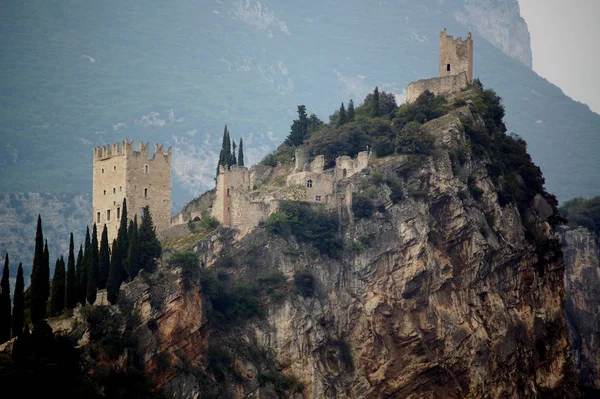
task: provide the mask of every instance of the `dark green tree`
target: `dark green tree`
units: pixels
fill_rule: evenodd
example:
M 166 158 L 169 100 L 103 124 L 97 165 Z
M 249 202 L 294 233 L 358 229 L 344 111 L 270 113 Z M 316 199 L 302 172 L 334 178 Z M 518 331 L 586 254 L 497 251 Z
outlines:
M 232 142 L 231 165 L 237 165 L 236 148 L 236 144 L 234 140 Z
M 350 122 L 354 121 L 355 119 L 355 110 L 353 100 L 351 99 L 348 105 L 347 116 L 347 121 Z
M 64 309 L 65 293 L 65 264 L 64 259 L 62 256 L 56 260 L 56 261 L 52 285 L 50 303 L 50 315 L 55 316 L 59 315 Z
M 217 167 L 217 176 L 219 173 L 219 166 L 223 165 L 227 167 L 228 166 L 232 165 L 231 139 L 228 130 L 227 125 L 225 125 L 224 130 L 222 143 L 222 147 L 220 152 L 219 159 Z
M 0 287 L 0 344 L 9 340 L 11 332 L 11 300 L 10 293 L 9 270 L 9 257 L 7 252 L 6 254 Z
M 320 129 L 324 126 L 324 122 L 317 117 L 316 114 L 313 113 L 309 116 L 308 121 L 308 133 L 309 135 L 316 131 Z
M 114 305 L 117 301 L 121 283 L 121 278 L 122 260 L 118 246 L 118 241 L 113 239 L 111 259 L 109 271 L 109 275 L 107 283 L 107 298 L 110 303 Z
M 108 239 L 107 227 L 108 226 L 104 225 L 101 238 L 100 245 L 98 260 L 99 258 L 98 284 L 98 289 L 105 289 L 107 283 L 109 271 L 110 261 L 110 253 Z
M 347 121 L 346 111 L 344 105 L 343 101 L 339 110 L 338 117 L 337 125 L 338 127 L 344 125 Z
M 81 303 L 81 287 L 82 281 L 87 280 L 83 278 L 86 274 L 84 269 L 83 258 L 83 247 L 80 243 L 80 247 L 78 253 L 76 264 L 75 288 L 75 304 Z M 87 282 L 86 285 L 87 287 Z
M 87 283 L 89 271 L 91 267 L 92 260 L 91 241 L 89 230 L 89 226 L 86 227 L 86 232 L 83 256 L 79 278 L 78 296 L 78 300 L 81 305 L 85 305 L 86 300 L 87 288 Z
M 90 244 L 91 258 L 91 263 L 89 263 L 86 293 L 87 300 L 89 304 L 94 304 L 97 295 L 99 263 L 98 246 L 97 227 L 95 223 L 93 225 L 91 245 Z
M 129 275 L 130 281 L 134 279 L 137 275 L 140 269 L 140 248 L 139 233 L 137 223 L 137 216 L 133 219 L 135 220 L 130 223 L 131 228 L 131 232 L 129 238 L 129 244 L 127 262 L 127 267 Z
M 371 106 L 371 116 L 374 117 L 378 117 L 380 116 L 379 103 L 379 92 L 378 87 L 376 87 L 373 93 L 373 98 Z
M 291 126 L 291 130 L 290 134 L 286 137 L 285 143 L 291 147 L 302 145 L 308 134 L 308 120 L 306 111 L 306 107 L 303 105 L 298 105 L 298 119 L 294 120 Z
M 49 303 L 48 301 L 50 297 L 50 271 L 49 264 L 50 266 L 49 257 L 49 252 L 47 239 L 45 239 L 44 252 L 44 265 L 43 269 L 44 275 L 44 289 L 43 293 L 46 299 L 46 307 L 48 307 Z M 47 308 L 46 313 L 47 315 Z
M 70 233 L 70 239 L 69 250 L 67 264 L 66 280 L 65 297 L 65 309 L 72 309 L 76 306 L 77 302 L 77 294 L 76 273 L 74 253 L 74 244 L 73 233 Z
M 31 319 L 33 323 L 46 318 L 46 305 L 48 298 L 47 289 L 48 281 L 46 279 L 49 273 L 44 270 L 46 264 L 45 259 L 41 217 L 39 214 L 38 218 L 35 242 L 34 257 L 31 278 L 31 284 L 30 291 L 31 293 L 30 308 Z
M 153 272 L 156 264 L 156 258 L 160 257 L 162 251 L 160 243 L 157 237 L 149 206 L 145 206 L 143 214 L 141 224 L 139 228 L 139 254 L 140 263 L 139 261 L 140 268 L 148 272 Z
M 243 144 L 243 140 L 244 139 L 240 138 L 239 146 L 239 150 L 237 160 L 237 164 L 240 166 L 244 166 L 244 161 Z
M 24 281 L 23 268 L 21 262 L 18 267 L 17 275 L 15 284 L 15 288 L 13 306 L 12 327 L 12 331 L 13 337 L 19 336 L 23 330 L 25 305 L 24 300 Z
M 118 231 L 117 238 L 119 252 L 118 254 L 121 259 L 121 265 L 120 278 L 122 282 L 127 280 L 127 273 L 124 267 L 123 262 L 127 257 L 127 250 L 129 245 L 128 240 L 128 219 L 127 212 L 126 199 L 123 199 L 122 212 L 120 223 Z M 114 252 L 114 246 L 113 249 Z

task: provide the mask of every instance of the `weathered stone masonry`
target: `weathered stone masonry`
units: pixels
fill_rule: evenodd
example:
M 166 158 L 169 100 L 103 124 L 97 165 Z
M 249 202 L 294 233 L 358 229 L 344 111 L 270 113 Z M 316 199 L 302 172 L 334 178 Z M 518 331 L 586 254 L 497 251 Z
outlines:
M 140 143 L 140 150 L 135 152 L 133 142 L 125 139 L 123 142 L 94 148 L 93 169 L 93 204 L 92 223 L 97 223 L 99 232 L 107 224 L 109 242 L 116 238 L 121 219 L 122 205 L 124 197 L 127 202 L 128 219 L 132 220 L 136 215 L 139 224 L 142 208 L 149 204 L 153 220 L 158 232 L 170 226 L 171 198 L 171 188 L 172 184 L 171 171 L 172 153 L 170 147 L 165 154 L 162 145 L 155 144 L 155 151 L 153 157 L 149 159 L 148 143 Z

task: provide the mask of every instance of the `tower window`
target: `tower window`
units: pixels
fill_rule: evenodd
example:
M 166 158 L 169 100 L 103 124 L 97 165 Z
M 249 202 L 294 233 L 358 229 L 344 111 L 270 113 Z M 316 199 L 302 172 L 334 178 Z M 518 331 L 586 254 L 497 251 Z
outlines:
M 107 210 L 107 222 L 110 222 L 110 210 L 111 209 Z
M 97 224 L 101 223 L 100 222 L 101 217 L 101 213 L 99 212 L 97 212 Z
M 122 192 L 122 186 L 120 186 L 120 192 Z
M 347 175 L 347 169 L 344 168 L 343 171 L 343 177 L 344 179 Z
M 147 174 L 148 174 L 149 170 L 149 169 L 148 165 L 145 165 L 144 168 L 144 173 Z
M 147 198 L 148 194 L 148 189 L 146 188 L 144 188 L 144 198 Z
M 120 207 L 117 207 L 117 211 L 116 216 L 117 219 L 120 219 Z
M 230 196 L 230 188 L 227 188 L 227 196 Z
M 318 202 L 321 202 L 321 196 L 320 195 L 316 195 L 316 199 L 314 199 Z
M 450 65 L 451 64 L 447 64 L 447 68 L 446 66 L 448 72 L 451 70 Z
M 115 164 L 113 167 L 114 172 L 115 171 L 117 170 L 117 166 Z
M 113 188 L 113 194 L 117 193 L 116 192 L 116 188 Z
M 306 187 L 311 188 L 312 188 L 313 182 L 312 180 L 308 180 L 306 184 Z
M 106 190 L 103 190 L 103 195 L 106 195 Z
M 103 167 L 101 170 L 101 173 L 105 173 L 103 172 L 105 171 Z

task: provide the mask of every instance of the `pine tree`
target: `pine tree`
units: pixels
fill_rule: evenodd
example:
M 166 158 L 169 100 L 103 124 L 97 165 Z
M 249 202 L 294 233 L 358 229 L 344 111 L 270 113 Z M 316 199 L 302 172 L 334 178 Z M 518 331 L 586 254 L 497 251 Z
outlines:
M 56 260 L 54 274 L 52 282 L 52 286 L 50 304 L 50 315 L 55 316 L 59 315 L 64 309 L 65 293 L 65 267 L 64 258 L 61 257 Z
M 121 259 L 120 282 L 123 282 L 127 280 L 127 273 L 124 267 L 123 262 L 127 257 L 128 243 L 128 234 L 127 230 L 128 226 L 128 217 L 127 212 L 126 199 L 123 199 L 122 212 L 120 223 L 117 236 L 118 248 L 119 250 L 118 255 Z
M 110 253 L 108 239 L 107 227 L 108 226 L 104 225 L 100 243 L 99 258 L 98 285 L 98 289 L 105 289 L 107 283 L 109 271 L 110 261 Z
M 350 122 L 354 121 L 355 119 L 355 110 L 353 102 L 353 100 L 351 99 L 348 105 L 347 116 L 347 121 Z
M 338 119 L 337 126 L 341 126 L 345 124 L 347 121 L 346 111 L 344 107 L 344 103 L 342 102 L 339 110 L 339 114 Z
M 81 244 L 78 253 L 76 264 L 75 290 L 75 303 L 81 303 L 81 285 L 84 280 L 85 271 L 83 261 L 83 248 Z M 87 287 L 87 282 L 86 285 Z
M 35 242 L 34 257 L 31 278 L 31 285 L 30 290 L 31 294 L 30 311 L 31 319 L 34 323 L 45 318 L 46 316 L 46 305 L 48 297 L 45 293 L 45 288 L 48 283 L 49 282 L 44 280 L 46 277 L 46 272 L 44 271 L 45 263 L 44 245 L 41 216 L 39 214 L 38 218 Z
M 85 305 L 86 301 L 87 289 L 87 283 L 89 271 L 92 262 L 91 241 L 89 230 L 89 226 L 86 227 L 86 232 L 83 256 L 79 278 L 78 296 L 78 300 L 81 305 Z
M 9 270 L 9 257 L 7 252 L 6 254 L 0 287 L 0 344 L 9 340 L 11 332 L 11 302 L 10 293 Z
M 20 335 L 23 329 L 24 317 L 24 283 L 23 268 L 21 262 L 18 267 L 17 275 L 16 279 L 14 297 L 13 305 L 12 328 L 12 332 L 14 338 Z
M 379 92 L 378 87 L 376 87 L 373 93 L 373 98 L 371 112 L 371 116 L 374 117 L 379 117 Z
M 137 275 L 140 269 L 140 250 L 139 233 L 137 223 L 137 218 L 136 216 L 131 224 L 132 228 L 131 230 L 131 234 L 129 238 L 129 244 L 127 262 L 127 267 L 129 275 L 130 281 L 134 279 Z
M 121 278 L 122 260 L 118 246 L 118 241 L 113 239 L 111 259 L 109 271 L 109 275 L 107 283 L 107 298 L 110 303 L 114 305 L 117 301 L 121 282 Z
M 298 105 L 298 119 L 293 121 L 291 127 L 291 131 L 285 141 L 286 144 L 292 147 L 298 146 L 302 144 L 307 137 L 308 133 L 308 120 L 306 112 L 306 107 L 303 105 Z
M 156 234 L 149 206 L 144 207 L 144 215 L 142 218 L 141 224 L 139 228 L 139 248 L 140 268 L 148 272 L 154 271 L 156 262 L 156 258 L 160 257 L 162 250 Z
M 65 294 L 65 309 L 73 309 L 76 305 L 77 301 L 76 290 L 76 274 L 74 252 L 74 244 L 73 235 L 71 232 L 70 237 L 70 241 L 68 258 L 67 265 L 66 285 Z
M 98 246 L 97 227 L 94 222 L 90 248 L 91 254 L 91 261 L 88 265 L 88 273 L 86 294 L 87 300 L 89 304 L 94 304 L 97 295 L 98 273 L 99 265 Z
M 237 164 L 240 166 L 244 166 L 244 161 L 243 144 L 243 140 L 244 139 L 240 138 L 239 146 L 239 150 L 237 160 Z

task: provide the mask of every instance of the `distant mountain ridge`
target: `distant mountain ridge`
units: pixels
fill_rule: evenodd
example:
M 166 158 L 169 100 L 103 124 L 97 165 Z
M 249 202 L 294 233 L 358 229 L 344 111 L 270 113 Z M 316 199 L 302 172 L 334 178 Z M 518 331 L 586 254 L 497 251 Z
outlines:
M 227 123 L 234 139 L 244 138 L 248 164 L 256 162 L 287 135 L 298 103 L 326 120 L 330 111 L 352 98 L 357 104 L 376 86 L 401 97 L 409 81 L 437 76 L 438 32 L 444 28 L 457 38 L 472 30 L 475 43 L 475 75 L 504 98 L 508 128 L 526 138 L 534 161 L 543 169 L 548 189 L 562 200 L 577 196 L 593 196 L 600 192 L 600 175 L 596 163 L 600 142 L 600 117 L 530 70 L 530 49 L 526 25 L 518 11 L 518 0 L 417 0 L 369 2 L 312 1 L 299 4 L 277 1 L 149 1 L 142 3 L 117 1 L 69 3 L 37 0 L 29 2 L 9 1 L 0 4 L 0 35 L 4 58 L 0 68 L 0 138 L 0 193 L 35 192 L 82 194 L 91 192 L 91 148 L 126 138 L 165 143 L 174 147 L 174 211 L 212 185 L 223 125 Z M 1 235 L 1 249 L 21 250 L 5 244 L 16 241 Z M 81 231 L 89 220 L 82 220 L 72 228 Z M 8 234 L 19 234 L 14 224 Z

